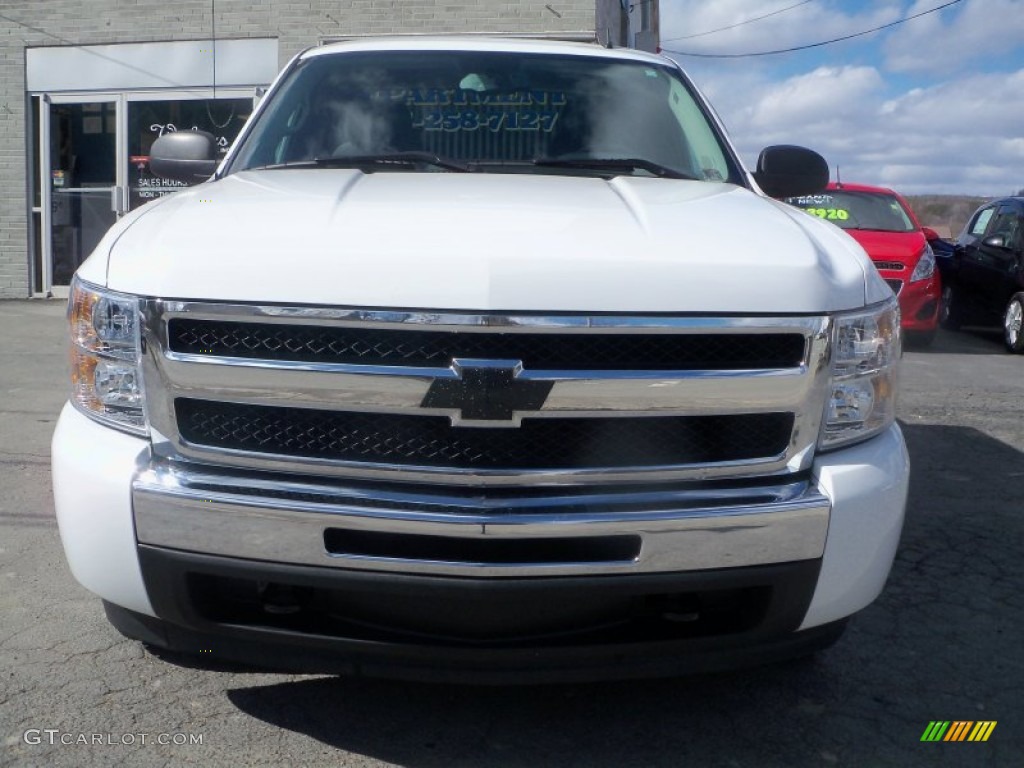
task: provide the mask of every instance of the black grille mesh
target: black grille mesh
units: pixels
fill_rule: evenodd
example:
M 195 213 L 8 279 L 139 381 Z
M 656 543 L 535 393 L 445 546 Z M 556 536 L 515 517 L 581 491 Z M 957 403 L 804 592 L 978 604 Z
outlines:
M 899 279 L 893 279 L 889 278 L 884 280 L 890 287 L 894 294 L 899 294 L 902 287 L 903 281 Z
M 449 367 L 453 358 L 520 360 L 529 370 L 734 370 L 796 367 L 805 355 L 805 338 L 799 333 L 738 334 L 623 334 L 589 333 L 583 334 L 481 333 L 334 327 L 204 320 L 179 318 L 169 321 L 169 348 L 173 352 L 213 356 L 318 363 L 428 367 Z
M 786 451 L 794 421 L 792 413 L 670 417 L 524 419 L 520 428 L 457 428 L 444 417 L 339 412 L 226 403 L 182 398 L 175 401 L 180 436 L 193 445 L 279 455 L 357 462 L 469 469 L 559 469 L 637 467 L 712 463 L 774 457 Z

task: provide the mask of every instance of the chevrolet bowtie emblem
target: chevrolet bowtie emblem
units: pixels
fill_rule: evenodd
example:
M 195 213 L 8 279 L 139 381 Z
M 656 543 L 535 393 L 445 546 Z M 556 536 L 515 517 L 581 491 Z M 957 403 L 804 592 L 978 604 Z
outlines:
M 453 411 L 451 421 L 454 426 L 520 427 L 522 412 L 537 411 L 541 409 L 553 385 L 552 381 L 534 381 L 522 378 L 522 365 L 520 361 L 455 359 L 451 368 L 458 378 L 438 378 L 433 381 L 420 407 Z

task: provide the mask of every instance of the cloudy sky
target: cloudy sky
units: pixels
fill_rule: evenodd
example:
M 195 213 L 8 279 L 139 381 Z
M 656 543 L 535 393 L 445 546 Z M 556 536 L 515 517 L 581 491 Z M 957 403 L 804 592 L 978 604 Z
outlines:
M 660 0 L 662 50 L 677 59 L 714 104 L 746 162 L 752 166 L 761 147 L 777 143 L 803 144 L 821 152 L 846 181 L 887 185 L 907 194 L 941 193 L 1002 196 L 1024 188 L 1024 0 L 837 0 Z M 864 36 L 794 52 L 733 58 L 710 58 L 691 54 L 747 54 L 806 46 L 880 27 L 944 5 L 948 7 Z

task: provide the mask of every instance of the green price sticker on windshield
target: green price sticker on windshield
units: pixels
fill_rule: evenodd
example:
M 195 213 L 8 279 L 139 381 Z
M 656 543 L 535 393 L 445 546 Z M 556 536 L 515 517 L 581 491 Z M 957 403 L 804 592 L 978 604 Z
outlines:
M 832 220 L 845 221 L 849 219 L 849 214 L 847 210 L 839 208 L 807 208 L 806 211 L 811 214 L 823 219 Z

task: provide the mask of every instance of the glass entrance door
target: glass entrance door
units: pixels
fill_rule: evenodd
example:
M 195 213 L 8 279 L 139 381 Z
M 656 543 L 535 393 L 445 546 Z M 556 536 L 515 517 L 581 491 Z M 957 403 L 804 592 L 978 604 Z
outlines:
M 119 215 L 187 185 L 155 177 L 149 170 L 149 152 L 154 140 L 165 133 L 182 130 L 203 130 L 214 134 L 221 152 L 225 154 L 253 109 L 253 94 L 248 89 L 219 89 L 214 99 L 212 89 L 161 91 L 141 93 L 49 94 L 39 95 L 38 188 L 40 192 L 41 287 L 45 294 L 62 293 L 78 266 L 86 259 Z
M 114 99 L 77 102 L 52 102 L 47 105 L 49 130 L 48 159 L 41 181 L 46 192 L 43 203 L 48 209 L 48 231 L 44 231 L 44 257 L 48 262 L 48 285 L 68 285 L 75 270 L 91 252 L 118 215 L 120 192 L 118 185 L 118 102 Z

